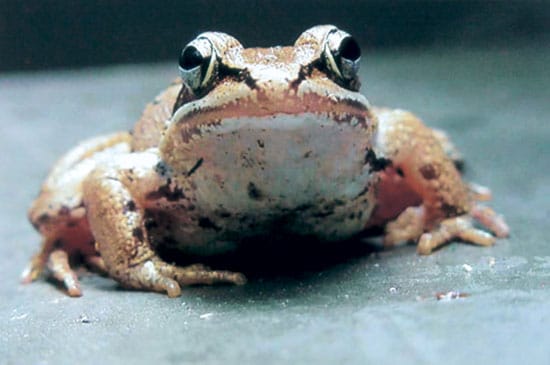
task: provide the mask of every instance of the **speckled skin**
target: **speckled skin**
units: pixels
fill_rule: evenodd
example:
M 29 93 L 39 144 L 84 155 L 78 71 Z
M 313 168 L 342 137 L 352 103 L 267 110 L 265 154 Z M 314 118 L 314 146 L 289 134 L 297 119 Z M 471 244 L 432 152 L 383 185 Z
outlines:
M 358 235 L 373 226 L 385 227 L 384 243 L 389 246 L 406 241 L 418 241 L 418 253 L 425 254 L 455 238 L 482 245 L 494 244 L 495 236 L 472 227 L 472 220 L 476 219 L 497 237 L 505 237 L 509 231 L 503 219 L 476 202 L 489 197 L 488 189 L 466 185 L 455 166 L 456 151 L 443 133 L 428 128 L 413 115 L 405 111 L 373 108 L 358 91 L 359 85 L 356 75 L 347 76 L 330 66 L 329 46 L 344 33 L 331 26 L 317 26 L 303 33 L 292 47 L 243 48 L 237 40 L 223 33 L 206 33 L 200 36 L 211 44 L 216 53 L 216 66 L 202 73 L 208 82 L 194 89 L 179 79 L 147 106 L 132 133 L 120 133 L 86 141 L 65 155 L 54 167 L 29 212 L 30 220 L 43 237 L 43 246 L 23 274 L 23 282 L 33 281 L 47 267 L 51 275 L 64 283 L 69 295 L 78 296 L 82 294 L 76 274 L 69 265 L 69 259 L 78 258 L 112 277 L 125 287 L 163 292 L 172 297 L 180 295 L 182 285 L 223 282 L 241 284 L 245 282 L 243 274 L 212 270 L 201 265 L 179 267 L 163 261 L 155 249 L 162 245 L 185 252 L 207 255 L 232 250 L 244 239 L 272 232 L 314 236 L 323 241 L 338 241 Z

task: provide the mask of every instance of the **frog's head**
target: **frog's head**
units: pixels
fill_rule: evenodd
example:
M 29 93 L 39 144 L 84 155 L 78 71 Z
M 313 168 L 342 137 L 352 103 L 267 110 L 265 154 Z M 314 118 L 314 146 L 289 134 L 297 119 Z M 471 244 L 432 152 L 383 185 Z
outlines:
M 210 32 L 201 34 L 183 49 L 180 59 L 180 71 L 184 83 L 160 147 L 163 160 L 171 167 L 175 178 L 193 179 L 195 185 L 202 184 L 208 194 L 228 192 L 238 195 L 239 186 L 244 186 L 244 193 L 277 195 L 280 188 L 271 183 L 282 179 L 298 193 L 304 189 L 325 190 L 344 181 L 360 181 L 359 176 L 366 174 L 364 155 L 370 148 L 376 122 L 369 109 L 368 101 L 359 92 L 358 70 L 360 59 L 360 49 L 356 41 L 347 33 L 331 25 L 312 27 L 300 35 L 292 47 L 245 48 L 234 38 L 224 33 Z M 311 186 L 310 180 L 320 181 L 319 186 Z M 364 187 L 344 187 L 354 191 Z

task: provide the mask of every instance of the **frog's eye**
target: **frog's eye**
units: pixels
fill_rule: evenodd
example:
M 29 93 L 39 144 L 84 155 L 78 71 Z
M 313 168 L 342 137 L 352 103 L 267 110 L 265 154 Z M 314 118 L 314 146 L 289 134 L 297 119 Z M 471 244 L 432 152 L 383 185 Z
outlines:
M 356 78 L 359 69 L 361 52 L 359 45 L 353 37 L 347 33 L 337 29 L 335 29 L 326 36 L 323 52 L 323 56 L 326 66 L 335 76 L 343 81 L 350 81 Z
M 201 38 L 199 37 L 191 42 L 183 49 L 179 59 L 179 66 L 180 74 L 184 82 L 194 91 L 205 88 L 212 80 L 214 76 L 217 60 L 217 55 L 211 42 L 206 38 Z

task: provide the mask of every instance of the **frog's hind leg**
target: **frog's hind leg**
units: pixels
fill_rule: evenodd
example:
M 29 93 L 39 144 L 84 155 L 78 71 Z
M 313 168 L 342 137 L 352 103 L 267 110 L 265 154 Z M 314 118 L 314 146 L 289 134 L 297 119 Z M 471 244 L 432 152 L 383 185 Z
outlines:
M 495 213 L 492 209 L 479 205 L 478 201 L 488 200 L 491 196 L 489 189 L 476 185 L 469 185 L 463 182 L 452 158 L 444 148 L 441 139 L 412 114 L 398 110 L 377 110 L 380 125 L 377 143 L 378 153 L 392 161 L 392 168 L 399 172 L 407 186 L 420 197 L 422 202 L 420 206 L 404 208 L 396 219 L 386 224 L 385 246 L 391 246 L 403 241 L 418 240 L 418 253 L 429 254 L 435 249 L 456 238 L 483 246 L 492 245 L 497 238 L 507 237 L 509 229 L 503 218 Z M 478 221 L 483 226 L 488 229 L 491 233 L 475 228 L 474 221 Z

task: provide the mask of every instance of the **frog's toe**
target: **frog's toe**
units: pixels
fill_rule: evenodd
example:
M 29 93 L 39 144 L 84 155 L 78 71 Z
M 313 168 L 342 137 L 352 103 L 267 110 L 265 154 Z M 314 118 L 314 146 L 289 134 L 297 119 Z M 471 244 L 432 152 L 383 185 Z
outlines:
M 472 197 L 475 201 L 488 201 L 492 199 L 492 193 L 490 189 L 489 188 L 482 185 L 470 182 L 467 186 L 470 193 Z
M 78 278 L 75 272 L 71 268 L 69 264 L 69 258 L 67 252 L 59 249 L 50 252 L 46 265 L 51 274 L 54 278 L 62 283 L 67 291 L 67 294 L 72 297 L 78 297 L 82 295 Z
M 36 280 L 41 275 L 44 270 L 45 264 L 44 255 L 41 253 L 35 254 L 21 274 L 21 284 L 28 284 Z
M 238 285 L 242 285 L 246 283 L 246 279 L 243 274 L 229 271 L 217 270 L 212 270 L 200 264 L 185 267 L 181 267 L 165 264 L 160 267 L 161 272 L 165 275 L 174 278 L 180 285 L 211 285 L 221 283 L 225 283 Z
M 424 208 L 421 206 L 417 207 L 409 207 L 400 214 L 395 220 L 388 223 L 385 228 L 385 233 L 383 241 L 384 247 L 389 248 L 393 247 L 400 243 L 404 242 L 417 240 L 419 236 L 423 233 L 424 227 Z
M 470 213 L 472 217 L 479 221 L 482 225 L 491 231 L 496 237 L 500 238 L 504 238 L 509 236 L 509 227 L 502 216 L 498 214 L 492 209 L 488 207 L 479 205 L 475 205 Z

